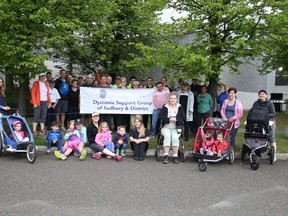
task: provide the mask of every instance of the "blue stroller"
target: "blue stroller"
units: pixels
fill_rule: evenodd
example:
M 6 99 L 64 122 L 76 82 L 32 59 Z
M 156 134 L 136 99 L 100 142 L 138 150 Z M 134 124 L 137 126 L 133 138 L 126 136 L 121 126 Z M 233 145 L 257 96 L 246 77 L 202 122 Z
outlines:
M 37 153 L 35 144 L 34 143 L 34 139 L 30 129 L 27 122 L 25 118 L 19 115 L 18 110 L 15 114 L 11 115 L 0 115 L 0 157 L 3 151 L 5 151 L 13 153 L 26 153 L 27 159 L 29 163 L 33 163 L 35 162 Z M 13 124 L 17 123 L 21 124 L 21 130 L 25 138 L 21 142 L 15 133 L 13 128 Z

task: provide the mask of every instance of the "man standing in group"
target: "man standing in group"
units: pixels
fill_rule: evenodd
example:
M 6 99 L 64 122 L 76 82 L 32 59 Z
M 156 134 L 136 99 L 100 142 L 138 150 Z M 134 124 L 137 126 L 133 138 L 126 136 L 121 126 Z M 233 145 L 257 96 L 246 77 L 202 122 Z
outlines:
M 163 105 L 167 103 L 169 99 L 169 95 L 170 93 L 168 88 L 164 86 L 165 85 L 161 82 L 157 82 L 155 85 L 156 89 L 153 95 L 153 101 L 154 107 L 152 115 L 152 124 L 151 135 L 153 138 L 156 134 L 156 130 L 157 124 L 159 118 L 159 114 L 163 106 Z
M 61 117 L 61 130 L 66 131 L 65 124 L 65 115 L 68 111 L 68 98 L 69 88 L 69 84 L 66 78 L 66 71 L 65 69 L 61 69 L 60 72 L 60 76 L 55 82 L 55 87 L 58 91 L 60 95 L 61 98 L 59 100 L 57 105 L 55 109 L 56 115 L 56 121 L 59 125 L 60 115 Z

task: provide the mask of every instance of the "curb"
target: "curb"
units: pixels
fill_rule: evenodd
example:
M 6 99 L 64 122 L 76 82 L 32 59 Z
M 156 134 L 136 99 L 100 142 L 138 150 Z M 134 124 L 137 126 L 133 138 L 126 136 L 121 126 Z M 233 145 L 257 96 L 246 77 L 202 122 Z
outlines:
M 288 153 L 278 153 L 277 156 L 277 160 L 288 160 Z M 148 149 L 146 153 L 146 156 L 153 157 L 155 156 L 155 149 Z M 37 146 L 37 151 L 42 152 L 46 152 L 46 147 L 44 146 Z M 131 149 L 127 149 L 126 151 L 126 155 L 129 156 L 133 156 L 133 152 Z M 189 158 L 193 158 L 191 151 L 186 150 L 186 157 Z M 241 153 L 238 153 L 238 151 L 235 155 L 235 159 L 241 159 Z M 89 147 L 85 147 L 86 150 L 88 154 L 92 154 L 93 152 Z M 265 155 L 266 156 L 261 157 L 261 159 L 269 159 L 269 156 Z M 55 151 L 56 149 L 56 147 L 52 147 L 51 150 L 52 150 L 51 152 Z M 163 156 L 163 152 L 164 151 L 160 150 L 160 156 Z M 172 151 L 170 151 L 170 154 L 172 154 Z

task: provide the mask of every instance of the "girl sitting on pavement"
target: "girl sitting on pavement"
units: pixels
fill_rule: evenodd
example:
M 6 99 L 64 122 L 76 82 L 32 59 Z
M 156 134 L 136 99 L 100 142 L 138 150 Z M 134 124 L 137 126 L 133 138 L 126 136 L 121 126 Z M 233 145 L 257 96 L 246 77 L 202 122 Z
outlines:
M 226 140 L 223 139 L 223 135 L 221 131 L 218 131 L 217 134 L 216 140 L 212 148 L 212 150 L 214 155 L 221 156 L 223 152 L 225 152 L 228 148 L 229 146 Z
M 202 140 L 202 145 L 200 149 L 200 153 L 202 154 L 213 155 L 213 151 L 212 150 L 214 143 L 214 139 L 211 133 L 207 131 L 205 134 L 202 127 L 201 129 L 201 135 L 203 142 Z
M 96 136 L 95 138 L 95 142 L 96 144 L 108 149 L 110 151 L 113 153 L 115 152 L 114 147 L 114 143 L 112 141 L 112 137 L 110 129 L 109 131 L 109 126 L 107 122 L 102 122 L 99 127 L 99 131 Z M 108 159 L 112 158 L 111 156 L 108 155 L 106 156 Z
M 68 130 L 67 130 L 65 135 L 64 136 L 64 140 L 65 138 L 66 142 L 63 147 L 61 152 L 57 151 L 54 152 L 55 156 L 58 158 L 62 160 L 66 160 L 73 150 L 76 151 L 80 152 L 79 160 L 84 160 L 86 156 L 87 152 L 86 151 L 83 147 L 83 142 L 81 142 L 80 135 L 79 131 L 75 129 L 75 122 L 74 120 L 70 120 L 68 124 Z

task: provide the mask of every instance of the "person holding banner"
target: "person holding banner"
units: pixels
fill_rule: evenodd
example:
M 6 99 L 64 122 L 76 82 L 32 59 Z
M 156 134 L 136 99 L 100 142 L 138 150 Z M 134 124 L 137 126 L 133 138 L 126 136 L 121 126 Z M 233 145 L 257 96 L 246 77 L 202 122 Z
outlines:
M 103 154 L 107 156 L 113 157 L 115 160 L 120 161 L 122 160 L 122 156 L 118 155 L 117 155 L 106 148 L 95 143 L 95 138 L 98 132 L 98 129 L 100 124 L 99 122 L 100 116 L 98 112 L 93 112 L 92 115 L 92 121 L 87 127 L 87 138 L 90 144 L 90 148 L 95 152 L 92 154 L 92 158 L 95 158 L 96 160 L 100 160 Z
M 184 125 L 185 117 L 185 113 L 183 107 L 178 103 L 177 102 L 177 94 L 174 92 L 170 92 L 169 102 L 163 106 L 159 115 L 159 119 L 162 120 L 163 125 L 164 125 L 161 130 L 161 133 L 164 138 L 163 143 L 163 152 L 164 156 L 163 161 L 164 165 L 169 163 L 169 151 L 170 145 L 172 145 L 173 151 L 173 160 L 174 164 L 178 164 L 179 162 L 178 156 L 179 142 L 179 138 L 181 134 L 181 131 Z

